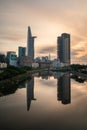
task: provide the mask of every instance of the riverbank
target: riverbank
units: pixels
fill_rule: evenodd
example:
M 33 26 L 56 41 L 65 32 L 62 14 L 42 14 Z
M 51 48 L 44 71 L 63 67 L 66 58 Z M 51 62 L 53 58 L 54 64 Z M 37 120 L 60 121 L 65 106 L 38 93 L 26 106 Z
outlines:
M 41 72 L 44 71 L 58 71 L 56 72 L 60 71 L 64 71 L 62 72 L 69 71 L 69 69 L 65 68 L 61 69 L 57 69 L 43 68 L 31 69 L 33 68 L 25 67 L 20 68 L 14 67 L 9 67 L 4 71 L 2 71 L 4 72 L 0 74 L 0 87 L 3 86 L 12 86 L 16 85 L 25 80 L 28 78 L 29 79 L 31 79 L 32 74 L 35 73 Z
M 8 78 L 0 81 L 0 87 L 5 86 L 12 86 L 17 85 L 21 82 L 27 79 L 31 79 L 32 74 L 35 73 L 42 71 L 46 71 L 49 69 L 37 69 L 33 70 L 27 71 L 25 73 L 19 74 L 15 76 L 11 77 Z
M 27 73 L 23 73 L 25 74 L 18 75 L 14 77 L 0 81 L 0 87 L 3 86 L 13 86 L 18 84 L 28 78 L 30 79 L 31 78 L 30 75 L 27 74 Z

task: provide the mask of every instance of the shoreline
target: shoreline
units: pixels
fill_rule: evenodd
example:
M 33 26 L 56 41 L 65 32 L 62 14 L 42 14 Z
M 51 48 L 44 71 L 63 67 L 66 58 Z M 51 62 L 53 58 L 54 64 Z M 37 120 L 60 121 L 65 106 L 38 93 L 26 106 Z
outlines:
M 68 71 L 70 70 L 58 69 L 54 69 L 45 68 L 41 69 L 38 69 L 25 72 L 27 73 L 20 74 L 10 78 L 3 80 L 0 81 L 0 87 L 5 86 L 12 86 L 17 85 L 21 82 L 27 79 L 31 79 L 32 74 L 42 71 L 58 71 L 56 72 L 60 71 L 59 72 L 61 71 L 66 72 L 64 71 Z
M 35 73 L 42 71 L 47 71 L 47 69 L 38 69 L 40 70 L 35 70 L 27 71 L 26 73 L 20 74 L 10 78 L 3 80 L 0 81 L 0 87 L 5 86 L 12 86 L 17 85 L 21 82 L 27 79 L 31 79 L 32 74 Z

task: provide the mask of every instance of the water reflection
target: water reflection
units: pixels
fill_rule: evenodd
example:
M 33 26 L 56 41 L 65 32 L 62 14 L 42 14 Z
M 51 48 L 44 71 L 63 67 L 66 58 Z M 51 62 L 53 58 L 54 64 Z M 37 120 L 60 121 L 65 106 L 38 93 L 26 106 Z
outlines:
M 53 73 L 55 79 L 57 79 L 57 100 L 62 102 L 62 104 L 67 104 L 71 103 L 71 94 L 70 89 L 71 91 L 70 86 L 70 73 L 60 73 L 54 72 L 56 73 Z M 26 81 L 26 89 L 27 93 L 26 91 L 27 101 L 27 111 L 31 110 L 30 109 L 31 103 L 32 100 L 36 100 L 36 98 L 34 96 L 34 77 L 32 77 L 32 78 L 30 81 Z M 38 77 L 42 77 L 40 78 L 47 80 L 49 79 L 49 76 L 51 76 L 51 71 L 50 73 L 44 72 L 46 73 L 41 73 L 41 71 L 38 75 Z
M 40 78 L 48 80 L 50 78 L 48 77 L 54 76 L 55 79 L 57 79 L 57 100 L 62 102 L 62 104 L 69 104 L 71 102 L 71 98 L 70 95 L 71 97 L 70 86 L 70 73 L 66 73 L 52 72 L 39 72 L 38 75 L 33 76 L 35 75 L 33 75 L 31 79 L 32 80 L 27 80 L 27 81 L 23 83 L 18 86 L 13 86 L 8 88 L 7 86 L 1 87 L 0 90 L 0 96 L 3 96 L 15 93 L 18 88 L 20 89 L 25 87 L 26 85 L 26 89 L 27 105 L 27 111 L 29 111 L 31 103 L 32 100 L 36 100 L 36 98 L 34 96 L 34 78 L 35 76 L 38 77 L 42 77 Z
M 45 71 L 43 72 L 44 71 L 38 73 L 38 77 L 42 77 L 40 78 L 45 79 L 48 80 L 52 75 L 53 77 L 53 72 L 49 71 Z
M 32 76 L 31 80 L 27 80 L 21 84 L 17 86 L 14 86 L 10 87 L 6 86 L 0 87 L 0 97 L 15 93 L 19 87 L 19 89 L 21 89 L 26 87 L 26 91 L 27 103 L 27 111 L 29 111 L 31 103 L 32 100 L 36 100 L 36 98 L 34 96 L 34 77 L 38 77 L 39 78 L 41 77 L 43 79 L 49 80 L 50 77 L 54 77 L 57 81 L 57 99 L 59 102 L 60 100 L 62 104 L 70 104 L 71 102 L 71 87 L 70 74 L 69 72 L 65 73 L 57 72 L 46 71 L 44 72 L 40 72 Z M 74 78 L 77 78 L 75 75 Z M 77 81 L 79 82 L 78 79 Z
M 62 104 L 70 104 L 71 102 L 71 88 L 70 90 L 71 86 L 70 77 L 70 72 L 62 73 L 64 72 L 60 73 L 62 72 L 46 72 L 42 73 L 43 72 L 39 73 L 39 76 L 43 78 L 41 79 L 46 79 L 47 80 L 50 78 L 48 77 L 54 76 L 55 79 L 57 79 L 57 100 L 62 102 Z
M 1 101 L 0 102 L 0 126 L 1 130 L 5 129 L 14 130 L 21 130 L 19 129 L 26 130 L 36 130 L 34 129 L 41 130 L 63 130 L 65 129 L 70 130 L 87 130 L 87 102 L 86 104 L 87 96 L 87 82 L 81 84 L 72 79 L 71 81 L 70 78 L 70 74 L 68 73 L 61 73 L 57 72 L 53 73 L 51 72 L 47 74 L 46 71 L 43 75 L 41 74 L 34 75 L 30 81 L 28 80 L 16 87 L 18 87 L 17 91 L 13 91 L 16 93 L 14 94 L 13 95 L 10 91 L 11 95 L 0 97 Z M 71 101 L 71 89 L 72 91 L 72 104 Z M 5 102 L 3 102 L 5 99 L 3 98 L 7 97 Z M 44 79 L 42 79 L 42 76 L 44 76 Z M 32 101 L 36 99 L 36 102 Z M 3 91 L 7 89 L 3 88 L 4 89 Z M 8 89 L 13 89 L 11 88 L 10 88 Z M 46 73 L 46 78 L 45 76 Z M 50 75 L 52 74 L 53 76 Z M 66 105 L 63 104 L 68 104 Z
M 27 96 L 27 111 L 29 111 L 31 103 L 32 100 L 36 100 L 36 98 L 34 98 L 34 78 L 33 76 L 31 80 L 26 82 L 26 86 L 27 94 L 26 92 Z
M 84 78 L 77 75 L 71 75 L 71 78 L 80 83 L 83 83 L 87 80 L 85 79 Z
M 57 100 L 62 102 L 62 104 L 67 104 L 71 103 L 71 93 L 70 89 L 71 91 L 70 87 L 71 83 L 70 85 L 70 73 L 66 73 L 68 74 L 65 74 L 61 76 L 58 78 L 57 79 Z

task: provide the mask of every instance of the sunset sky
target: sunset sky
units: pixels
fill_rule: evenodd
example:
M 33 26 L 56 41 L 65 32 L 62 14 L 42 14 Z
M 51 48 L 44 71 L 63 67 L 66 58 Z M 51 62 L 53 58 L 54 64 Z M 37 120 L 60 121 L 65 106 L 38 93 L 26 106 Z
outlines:
M 44 56 L 49 55 L 49 52 L 53 58 L 56 58 L 57 36 L 59 36 L 63 33 L 69 33 L 71 36 L 71 56 L 72 62 L 76 62 L 78 61 L 82 63 L 86 63 L 87 59 L 87 9 L 87 0 L 0 0 L 0 53 L 5 53 L 5 55 L 7 51 L 16 51 L 17 54 L 18 52 L 18 46 L 27 46 L 27 30 L 29 25 L 31 27 L 32 35 L 38 36 L 36 40 L 35 38 L 35 57 L 40 56 Z

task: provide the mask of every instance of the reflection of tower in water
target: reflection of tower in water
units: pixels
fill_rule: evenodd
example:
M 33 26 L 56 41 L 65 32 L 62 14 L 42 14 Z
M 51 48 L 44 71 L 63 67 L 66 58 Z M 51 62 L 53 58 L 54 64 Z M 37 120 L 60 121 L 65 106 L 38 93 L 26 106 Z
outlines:
M 71 102 L 71 98 L 70 85 L 70 74 L 68 73 L 66 74 L 65 74 L 62 76 L 58 78 L 57 85 L 57 97 L 60 102 L 61 100 L 63 104 L 69 104 Z
M 34 77 L 32 77 L 32 78 L 29 82 L 28 80 L 26 85 L 27 95 L 27 111 L 29 111 L 31 103 L 31 100 L 36 100 L 34 97 Z

